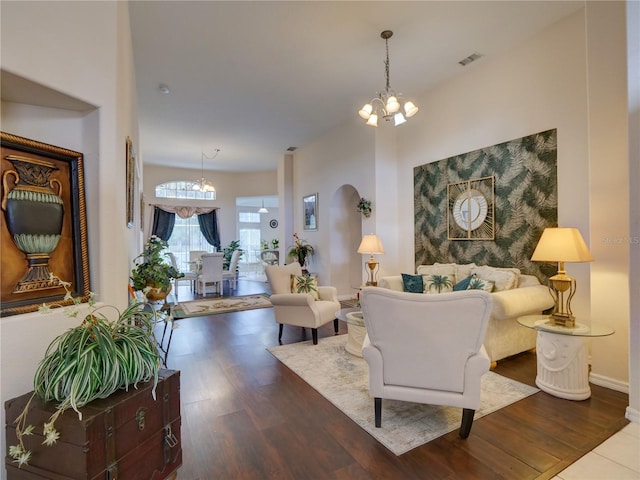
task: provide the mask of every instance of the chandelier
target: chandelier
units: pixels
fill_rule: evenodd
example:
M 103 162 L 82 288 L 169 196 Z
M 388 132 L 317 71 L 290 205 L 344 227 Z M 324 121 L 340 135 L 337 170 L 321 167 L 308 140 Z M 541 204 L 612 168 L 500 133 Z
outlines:
M 404 101 L 401 93 L 398 93 L 390 87 L 389 74 L 389 57 L 388 40 L 394 33 L 389 30 L 384 30 L 380 35 L 385 40 L 386 50 L 385 70 L 386 82 L 386 86 L 384 92 L 378 92 L 376 97 L 373 98 L 370 103 L 365 104 L 359 111 L 359 116 L 366 120 L 367 125 L 378 126 L 378 120 L 380 116 L 389 122 L 393 117 L 395 127 L 405 123 L 407 118 L 411 117 L 417 113 L 419 109 L 412 101 Z
M 207 157 L 204 152 L 202 152 L 201 161 L 202 162 L 201 177 L 198 181 L 196 181 L 193 187 L 193 190 L 205 192 L 216 192 L 215 187 L 209 182 L 205 180 L 204 175 L 204 158 L 211 159 L 215 159 L 220 150 L 221 149 L 215 149 L 215 154 L 211 157 Z

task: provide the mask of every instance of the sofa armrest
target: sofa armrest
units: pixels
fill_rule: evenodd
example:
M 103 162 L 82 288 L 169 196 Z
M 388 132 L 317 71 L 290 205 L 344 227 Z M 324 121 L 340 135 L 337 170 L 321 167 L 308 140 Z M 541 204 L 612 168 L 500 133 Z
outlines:
M 542 285 L 535 285 L 537 286 L 523 287 L 492 293 L 493 303 L 493 307 L 491 317 L 499 320 L 517 317 L 525 315 L 540 313 L 549 308 L 553 307 L 554 303 L 553 299 L 547 287 Z
M 403 283 L 401 274 L 396 276 L 383 276 L 378 279 L 378 287 L 385 288 L 397 291 L 404 291 Z

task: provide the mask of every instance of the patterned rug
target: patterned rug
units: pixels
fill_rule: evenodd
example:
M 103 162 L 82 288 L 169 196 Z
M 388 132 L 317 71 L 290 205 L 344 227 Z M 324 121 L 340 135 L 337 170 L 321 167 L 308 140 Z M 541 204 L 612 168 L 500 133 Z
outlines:
M 272 307 L 268 294 L 251 295 L 213 298 L 182 302 L 172 309 L 173 318 L 177 319 L 233 312 L 245 310 Z
M 383 400 L 382 411 L 382 428 L 375 428 L 373 401 L 368 388 L 368 366 L 364 360 L 345 351 L 346 335 L 319 339 L 318 345 L 313 346 L 310 341 L 273 347 L 269 351 L 372 436 L 395 454 L 399 455 L 460 427 L 462 409 L 389 400 Z M 539 391 L 538 389 L 509 379 L 489 371 L 482 379 L 480 408 L 476 410 L 475 420 Z

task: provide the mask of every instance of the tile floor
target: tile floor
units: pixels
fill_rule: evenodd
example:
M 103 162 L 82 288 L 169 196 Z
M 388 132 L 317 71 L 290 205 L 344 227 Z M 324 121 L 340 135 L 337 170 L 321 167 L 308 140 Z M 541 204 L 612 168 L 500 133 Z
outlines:
M 553 480 L 640 480 L 640 424 L 631 423 L 590 452 L 558 474 Z

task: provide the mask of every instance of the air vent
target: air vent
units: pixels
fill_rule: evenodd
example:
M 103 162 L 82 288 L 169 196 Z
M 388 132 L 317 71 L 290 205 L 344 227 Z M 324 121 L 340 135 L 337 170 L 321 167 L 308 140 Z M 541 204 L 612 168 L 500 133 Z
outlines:
M 474 53 L 463 59 L 458 62 L 460 65 L 465 66 L 482 57 L 483 55 L 479 53 Z
M 291 146 L 286 149 L 286 150 L 290 152 L 293 152 L 298 148 L 296 147 Z

